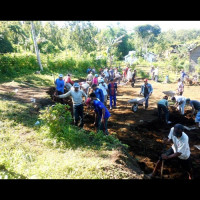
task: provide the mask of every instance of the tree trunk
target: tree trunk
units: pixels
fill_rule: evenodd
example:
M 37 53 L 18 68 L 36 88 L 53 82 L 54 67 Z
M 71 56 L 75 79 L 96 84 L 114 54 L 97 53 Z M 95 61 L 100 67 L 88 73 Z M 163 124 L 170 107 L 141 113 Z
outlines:
M 37 56 L 37 58 L 40 68 L 41 71 L 43 71 L 42 62 L 41 64 L 40 55 L 38 49 L 38 47 L 35 34 L 35 30 L 34 25 L 32 20 L 31 23 L 31 27 L 33 39 L 34 42 L 35 52 Z

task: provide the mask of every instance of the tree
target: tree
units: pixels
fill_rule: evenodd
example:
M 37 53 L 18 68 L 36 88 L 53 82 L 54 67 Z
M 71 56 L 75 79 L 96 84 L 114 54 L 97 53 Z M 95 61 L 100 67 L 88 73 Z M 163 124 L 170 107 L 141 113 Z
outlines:
M 145 54 L 147 54 L 147 50 L 148 46 L 149 43 L 151 38 L 153 37 L 157 37 L 161 32 L 161 30 L 159 26 L 158 25 L 152 26 L 148 24 L 146 25 L 138 26 L 134 29 L 138 37 L 139 38 L 140 38 L 142 42 L 142 46 L 145 52 Z
M 41 64 L 40 56 L 39 52 L 36 38 L 34 24 L 32 20 L 31 23 L 31 27 L 33 39 L 34 42 L 35 52 L 37 56 L 37 58 L 40 68 L 41 71 L 43 71 L 42 62 Z
M 85 52 L 89 53 L 95 50 L 96 50 L 96 46 L 95 37 L 98 32 L 97 28 L 92 25 L 91 22 L 87 22 L 83 21 L 84 22 L 78 21 L 72 21 L 74 22 L 69 22 L 68 25 L 70 37 L 70 39 L 74 47 L 74 49 L 76 49 L 78 50 L 80 55 L 85 51 Z
M 0 33 L 0 53 L 10 53 L 14 51 L 14 50 L 9 40 Z

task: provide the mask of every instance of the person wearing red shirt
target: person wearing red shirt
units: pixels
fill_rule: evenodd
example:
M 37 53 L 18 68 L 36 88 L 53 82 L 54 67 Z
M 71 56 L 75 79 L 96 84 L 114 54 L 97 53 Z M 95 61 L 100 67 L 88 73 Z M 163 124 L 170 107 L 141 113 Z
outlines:
M 65 79 L 63 79 L 65 83 L 65 86 L 69 91 L 74 83 L 71 79 L 71 77 L 69 73 L 66 77 L 63 78 Z

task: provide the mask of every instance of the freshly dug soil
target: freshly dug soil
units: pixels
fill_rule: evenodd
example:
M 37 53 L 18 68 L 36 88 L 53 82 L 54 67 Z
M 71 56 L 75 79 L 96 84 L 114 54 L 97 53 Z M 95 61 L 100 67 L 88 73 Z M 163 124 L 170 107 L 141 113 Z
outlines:
M 129 145 L 129 154 L 137 160 L 138 164 L 145 174 L 151 173 L 160 155 L 166 150 L 172 146 L 168 144 L 164 150 L 163 138 L 168 136 L 170 130 L 176 123 L 180 123 L 185 126 L 195 126 L 194 118 L 191 117 L 191 110 L 186 108 L 184 117 L 177 112 L 172 105 L 169 109 L 170 111 L 169 119 L 172 123 L 167 125 L 163 121 L 159 121 L 157 115 L 157 106 L 156 102 L 163 97 L 162 91 L 166 90 L 166 86 L 161 84 L 152 82 L 154 85 L 155 94 L 150 97 L 149 103 L 149 107 L 146 111 L 141 105 L 137 112 L 133 113 L 131 109 L 131 105 L 127 103 L 128 100 L 137 97 L 140 90 L 141 80 L 137 81 L 133 89 L 129 83 L 118 87 L 117 104 L 117 108 L 109 111 L 111 115 L 108 122 L 108 130 L 110 134 L 115 134 L 122 143 Z M 194 175 L 194 179 L 200 179 L 200 152 L 194 145 L 200 145 L 200 129 L 190 131 L 186 130 L 184 131 L 189 137 L 189 142 L 191 150 L 191 156 Z M 176 159 L 165 162 L 163 176 L 166 179 L 187 179 L 188 177 L 187 173 L 182 169 L 180 167 Z M 90 131 L 94 131 L 94 112 L 85 108 L 84 109 L 84 129 Z M 195 93 L 191 95 L 189 86 L 187 86 L 185 90 L 188 95 L 191 99 L 195 99 Z M 53 99 L 54 102 L 58 101 L 51 96 L 56 89 L 50 88 L 48 93 Z M 65 103 L 71 106 L 73 105 L 70 97 L 65 99 Z M 176 86 L 174 85 L 167 86 L 171 89 Z M 191 86 L 194 89 L 198 90 L 197 86 Z M 107 107 L 109 110 L 109 99 L 107 102 Z M 158 179 L 160 176 L 158 173 Z

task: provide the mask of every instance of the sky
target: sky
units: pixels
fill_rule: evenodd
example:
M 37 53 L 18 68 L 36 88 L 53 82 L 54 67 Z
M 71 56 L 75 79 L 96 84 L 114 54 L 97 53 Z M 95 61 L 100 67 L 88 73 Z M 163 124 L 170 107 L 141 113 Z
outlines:
M 161 29 L 161 31 L 166 31 L 172 29 L 175 31 L 182 29 L 200 29 L 200 21 L 91 21 L 94 25 L 101 29 L 104 28 L 106 28 L 106 26 L 111 25 L 117 26 L 117 23 L 119 23 L 120 27 L 122 27 L 128 30 L 132 30 L 135 26 L 148 24 L 153 25 L 159 25 Z M 56 23 L 60 26 L 64 25 L 64 21 L 56 21 Z

